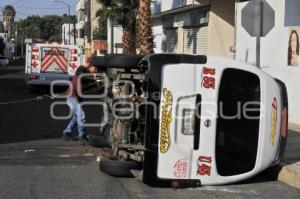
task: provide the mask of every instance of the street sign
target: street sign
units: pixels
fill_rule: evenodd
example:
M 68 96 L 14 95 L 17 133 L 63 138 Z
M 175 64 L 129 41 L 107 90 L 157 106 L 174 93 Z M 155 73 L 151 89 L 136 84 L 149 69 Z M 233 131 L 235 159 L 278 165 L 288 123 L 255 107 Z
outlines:
M 242 27 L 253 37 L 265 37 L 273 28 L 275 24 L 275 12 L 273 8 L 264 0 L 251 0 L 242 10 Z

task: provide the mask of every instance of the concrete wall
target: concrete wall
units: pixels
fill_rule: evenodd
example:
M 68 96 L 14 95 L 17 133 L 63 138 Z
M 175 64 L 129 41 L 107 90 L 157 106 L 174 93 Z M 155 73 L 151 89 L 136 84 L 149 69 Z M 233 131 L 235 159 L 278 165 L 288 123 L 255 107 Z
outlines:
M 289 98 L 289 119 L 291 123 L 300 124 L 300 107 L 298 104 L 300 101 L 300 85 L 299 81 L 300 73 L 300 66 L 296 67 L 288 66 L 287 62 L 288 48 L 290 34 L 290 30 L 297 29 L 300 36 L 300 24 L 294 26 L 290 26 L 291 24 L 285 26 L 285 20 L 292 16 L 292 18 L 297 17 L 297 13 L 299 13 L 299 9 L 294 14 L 290 11 L 285 11 L 286 3 L 290 3 L 295 0 L 268 0 L 268 3 L 272 6 L 275 11 L 275 26 L 267 36 L 261 39 L 261 65 L 264 71 L 285 82 L 287 86 Z M 256 48 L 255 47 L 255 38 L 251 38 L 241 25 L 241 10 L 247 3 L 239 3 L 237 7 L 238 8 L 237 17 L 237 59 L 243 61 L 253 64 L 255 63 Z

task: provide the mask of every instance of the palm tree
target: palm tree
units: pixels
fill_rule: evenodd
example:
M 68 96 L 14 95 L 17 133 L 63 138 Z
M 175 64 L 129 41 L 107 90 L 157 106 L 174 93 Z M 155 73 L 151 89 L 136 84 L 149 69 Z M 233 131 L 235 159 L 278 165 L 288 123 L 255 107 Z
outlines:
M 118 23 L 122 25 L 123 31 L 122 42 L 123 40 L 123 53 L 126 54 L 135 54 L 136 52 L 135 37 L 135 33 L 137 10 L 138 4 L 136 0 L 110 0 L 112 1 L 104 0 L 98 0 L 98 2 L 102 4 L 103 6 L 104 7 L 97 12 L 97 16 L 99 17 L 99 24 L 106 24 L 107 19 L 110 19 L 112 23 L 112 27 L 115 23 Z
M 153 39 L 151 21 L 151 7 L 150 9 L 151 4 L 151 0 L 140 0 L 139 3 L 139 8 L 138 12 L 139 20 L 139 39 L 140 53 L 143 54 L 147 54 L 155 52 L 153 50 L 153 48 L 154 44 Z
M 3 10 L 3 16 L 12 16 L 10 17 L 14 18 L 16 14 L 16 12 L 13 6 L 11 5 L 7 5 Z
M 6 21 L 4 28 L 6 33 L 7 31 L 9 35 L 9 37 L 11 37 L 13 25 L 14 24 L 14 20 L 16 13 L 16 12 L 13 6 L 11 5 L 7 5 L 3 10 L 3 16 L 5 23 Z

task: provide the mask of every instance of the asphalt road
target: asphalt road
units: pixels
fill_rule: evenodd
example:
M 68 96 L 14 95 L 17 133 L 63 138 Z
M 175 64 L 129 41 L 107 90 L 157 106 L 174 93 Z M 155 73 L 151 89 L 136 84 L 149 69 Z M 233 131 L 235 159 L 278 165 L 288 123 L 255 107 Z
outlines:
M 62 136 L 62 132 L 68 123 L 68 120 L 56 120 L 51 117 L 50 111 L 50 107 L 52 103 L 59 100 L 52 100 L 48 99 L 41 101 L 35 100 L 25 101 L 29 99 L 34 99 L 40 96 L 47 95 L 49 94 L 49 89 L 43 89 L 38 93 L 32 93 L 28 91 L 28 87 L 25 83 L 24 78 L 24 66 L 8 66 L 4 68 L 0 68 L 0 143 L 6 143 L 53 138 L 58 138 Z M 99 122 L 100 120 L 98 109 L 93 106 L 85 107 L 86 111 L 87 122 L 92 123 Z M 57 116 L 66 116 L 68 113 L 68 109 L 67 105 L 56 106 L 54 111 Z M 95 134 L 99 132 L 97 128 L 88 128 L 86 133 Z M 19 101 L 26 100 L 23 102 L 18 102 L 9 104 L 1 105 L 1 103 Z M 66 100 L 62 99 L 60 101 L 64 102 Z M 74 134 L 76 134 L 75 130 Z
M 115 178 L 102 173 L 98 169 L 98 164 L 95 160 L 97 155 L 101 155 L 108 152 L 101 149 L 97 149 L 80 145 L 75 142 L 65 142 L 60 139 L 62 130 L 65 126 L 67 121 L 59 121 L 51 119 L 49 112 L 49 107 L 52 101 L 31 101 L 27 102 L 5 105 L 0 105 L 0 198 L 21 199 L 53 199 L 70 198 L 74 199 L 85 198 L 102 198 L 106 199 L 115 198 L 169 198 L 171 199 L 178 198 L 264 198 L 268 199 L 281 198 L 300 198 L 300 190 L 294 189 L 269 178 L 264 173 L 247 181 L 232 185 L 211 187 L 213 186 L 208 186 L 195 189 L 177 190 L 166 188 L 153 188 L 146 185 L 136 179 L 128 178 Z M 29 93 L 24 82 L 23 67 L 8 67 L 5 69 L 0 69 L 0 103 L 18 100 L 34 98 L 45 93 Z M 94 118 L 98 118 L 99 114 L 94 108 L 90 108 L 87 112 L 87 117 Z M 67 107 L 62 107 L 57 110 L 58 114 L 65 114 Z M 96 133 L 98 129 L 87 129 L 91 133 Z

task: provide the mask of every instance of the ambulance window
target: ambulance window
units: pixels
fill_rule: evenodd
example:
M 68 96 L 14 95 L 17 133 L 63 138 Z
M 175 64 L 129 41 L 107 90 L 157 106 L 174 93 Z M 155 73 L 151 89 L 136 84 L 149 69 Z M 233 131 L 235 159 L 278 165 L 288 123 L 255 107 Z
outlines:
M 258 76 L 252 73 L 246 71 L 234 69 L 226 69 L 222 76 L 219 92 L 218 107 L 217 132 L 216 139 L 216 156 L 217 170 L 220 175 L 225 176 L 237 175 L 251 171 L 255 166 L 257 152 L 259 131 L 260 115 L 260 81 Z

